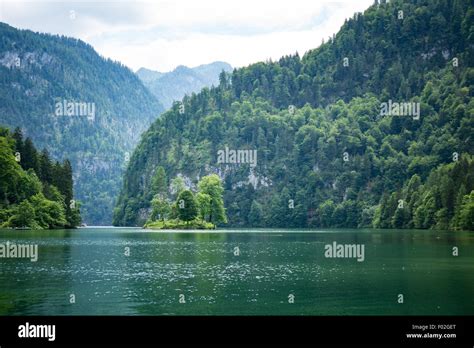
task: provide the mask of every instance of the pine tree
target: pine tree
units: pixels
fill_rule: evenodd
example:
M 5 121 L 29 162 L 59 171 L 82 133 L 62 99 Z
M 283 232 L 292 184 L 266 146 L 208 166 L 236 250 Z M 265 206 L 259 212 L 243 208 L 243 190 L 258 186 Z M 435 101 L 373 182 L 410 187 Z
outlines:
M 40 172 L 39 157 L 36 149 L 31 139 L 31 138 L 28 137 L 25 141 L 24 143 L 23 150 L 21 158 L 21 162 L 22 166 L 25 170 L 32 169 L 33 169 L 38 176 L 39 177 L 40 176 Z
M 198 213 L 198 208 L 193 193 L 189 190 L 183 190 L 179 195 L 176 203 L 178 208 L 178 217 L 182 220 L 188 222 L 193 220 L 197 217 Z
M 15 128 L 12 138 L 15 140 L 15 152 L 21 153 L 19 154 L 22 156 L 23 156 L 24 148 L 24 144 L 22 131 L 19 127 Z M 20 161 L 20 164 L 22 164 L 22 161 Z M 23 166 L 23 165 L 21 166 L 25 169 Z
M 156 171 L 152 179 L 151 194 L 153 198 L 156 194 L 166 194 L 168 186 L 166 173 L 163 167 L 159 166 Z
M 39 176 L 42 182 L 49 184 L 53 183 L 53 169 L 52 162 L 50 158 L 49 153 L 45 148 L 41 153 L 39 157 L 39 172 L 40 170 Z

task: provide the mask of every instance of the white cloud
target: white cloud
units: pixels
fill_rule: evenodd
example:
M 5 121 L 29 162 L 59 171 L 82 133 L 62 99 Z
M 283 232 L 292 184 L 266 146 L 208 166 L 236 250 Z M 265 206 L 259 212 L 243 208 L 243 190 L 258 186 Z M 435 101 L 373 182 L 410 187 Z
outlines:
M 170 70 L 179 65 L 193 66 L 219 60 L 228 62 L 234 66 L 241 66 L 270 58 L 275 59 L 297 51 L 302 54 L 309 49 L 317 47 L 322 41 L 336 32 L 347 18 L 366 9 L 373 1 L 369 0 L 337 1 L 289 0 L 164 0 L 140 2 L 115 0 L 97 3 L 89 1 L 19 2 L 3 2 L 0 20 L 14 26 L 40 31 L 77 37 L 93 45 L 100 54 L 122 62 L 135 70 L 142 66 L 162 71 Z M 70 11 L 74 11 L 75 19 L 70 19 Z

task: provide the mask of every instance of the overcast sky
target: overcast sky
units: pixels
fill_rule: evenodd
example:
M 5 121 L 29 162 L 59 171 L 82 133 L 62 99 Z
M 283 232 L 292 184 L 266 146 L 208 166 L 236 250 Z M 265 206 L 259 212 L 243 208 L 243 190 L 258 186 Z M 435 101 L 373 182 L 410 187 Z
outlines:
M 350 17 L 356 12 L 362 12 L 372 4 L 374 0 L 342 0 L 338 1 L 316 0 L 171 0 L 137 1 L 42 1 L 0 0 L 0 21 L 16 27 L 79 38 L 89 43 L 102 55 L 119 61 L 135 70 L 142 67 L 160 71 L 169 71 L 180 65 L 195 66 L 216 61 L 225 61 L 237 67 L 297 52 L 301 55 L 309 49 L 318 47 L 322 40 L 336 33 L 346 18 Z

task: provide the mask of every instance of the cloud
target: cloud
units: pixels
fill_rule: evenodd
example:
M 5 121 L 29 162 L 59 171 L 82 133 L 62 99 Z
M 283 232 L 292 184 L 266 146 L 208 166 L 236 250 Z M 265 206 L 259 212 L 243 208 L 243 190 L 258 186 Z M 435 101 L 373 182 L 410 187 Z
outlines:
M 255 62 L 297 52 L 302 54 L 309 49 L 317 47 L 323 39 L 338 31 L 346 18 L 364 10 L 371 4 L 372 0 L 339 1 L 269 0 L 203 0 L 113 1 L 92 2 L 88 1 L 35 1 L 31 2 L 7 1 L 1 4 L 0 20 L 14 26 L 38 31 L 77 37 L 89 43 L 102 55 L 120 61 L 135 70 L 142 66 L 162 71 L 168 71 L 179 65 L 195 66 L 218 60 L 228 62 L 234 66 L 243 66 Z

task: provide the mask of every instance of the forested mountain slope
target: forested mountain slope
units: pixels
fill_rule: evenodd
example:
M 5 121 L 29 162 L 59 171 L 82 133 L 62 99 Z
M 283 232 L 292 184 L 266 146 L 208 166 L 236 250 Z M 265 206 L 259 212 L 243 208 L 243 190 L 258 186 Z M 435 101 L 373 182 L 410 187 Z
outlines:
M 142 137 L 126 171 L 122 190 L 114 215 L 116 225 L 140 225 L 149 217 L 151 200 L 156 193 L 153 183 L 163 167 L 168 182 L 177 176 L 182 177 L 189 188 L 194 189 L 199 177 L 216 172 L 225 182 L 225 201 L 229 226 L 331 227 L 397 227 L 473 229 L 474 213 L 474 104 L 472 100 L 474 77 L 474 7 L 471 1 L 419 0 L 375 4 L 362 14 L 356 14 L 345 23 L 337 35 L 301 58 L 297 55 L 284 57 L 277 62 L 258 63 L 220 76 L 220 85 L 185 98 L 158 119 Z M 241 151 L 240 161 L 232 157 L 232 150 Z M 249 154 L 257 154 L 251 162 Z
M 141 134 L 164 109 L 132 71 L 120 64 L 99 56 L 90 45 L 76 39 L 37 33 L 27 30 L 19 30 L 0 22 L 0 123 L 12 129 L 17 126 L 41 148 L 46 147 L 53 159 L 66 157 L 70 159 L 75 174 L 75 190 L 78 200 L 82 201 L 82 212 L 84 221 L 89 224 L 111 224 L 114 202 L 121 185 L 121 176 L 129 157 Z
M 0 128 L 0 228 L 17 228 L 49 229 L 54 228 L 73 228 L 79 225 L 81 221 L 79 209 L 79 205 L 75 200 L 73 194 L 73 175 L 70 163 L 67 159 L 62 163 L 52 161 L 45 149 L 40 154 L 36 149 L 30 138 L 24 139 L 21 131 L 18 127 L 12 135 L 6 128 Z

